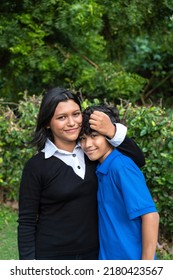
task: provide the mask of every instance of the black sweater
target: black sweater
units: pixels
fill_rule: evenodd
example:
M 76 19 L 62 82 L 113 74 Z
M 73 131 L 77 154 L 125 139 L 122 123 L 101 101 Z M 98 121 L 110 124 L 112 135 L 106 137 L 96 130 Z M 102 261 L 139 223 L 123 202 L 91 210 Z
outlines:
M 19 259 L 39 259 L 43 256 L 48 259 L 54 257 L 56 260 L 56 255 L 84 253 L 89 251 L 98 249 L 97 214 L 97 199 L 96 195 L 97 189 L 97 179 L 95 173 L 96 163 L 89 161 L 86 157 L 86 172 L 84 180 L 74 173 L 73 169 L 55 156 L 48 159 L 44 159 L 44 153 L 40 152 L 29 160 L 24 168 L 19 195 L 19 222 L 18 233 L 19 255 Z

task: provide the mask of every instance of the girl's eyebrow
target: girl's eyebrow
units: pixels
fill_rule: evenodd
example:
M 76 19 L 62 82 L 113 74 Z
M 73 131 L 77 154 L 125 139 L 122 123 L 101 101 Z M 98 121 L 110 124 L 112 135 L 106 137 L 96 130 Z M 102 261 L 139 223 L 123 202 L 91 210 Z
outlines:
M 64 112 L 60 113 L 56 113 L 55 116 L 67 115 L 69 113 L 67 112 Z M 73 111 L 72 114 L 76 112 L 81 112 L 80 109 L 77 109 Z

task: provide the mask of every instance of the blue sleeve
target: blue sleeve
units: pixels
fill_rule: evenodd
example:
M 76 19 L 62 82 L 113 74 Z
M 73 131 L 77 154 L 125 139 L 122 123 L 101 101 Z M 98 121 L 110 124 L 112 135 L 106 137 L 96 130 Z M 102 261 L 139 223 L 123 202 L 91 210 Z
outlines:
M 116 182 L 117 186 L 122 194 L 124 202 L 129 219 L 133 219 L 140 216 L 148 213 L 155 212 L 157 211 L 156 207 L 146 183 L 144 176 L 140 169 L 137 167 L 133 161 L 125 156 L 124 157 L 123 155 L 119 157 L 118 162 L 116 160 L 116 168 L 114 165 L 114 170 L 113 175 Z

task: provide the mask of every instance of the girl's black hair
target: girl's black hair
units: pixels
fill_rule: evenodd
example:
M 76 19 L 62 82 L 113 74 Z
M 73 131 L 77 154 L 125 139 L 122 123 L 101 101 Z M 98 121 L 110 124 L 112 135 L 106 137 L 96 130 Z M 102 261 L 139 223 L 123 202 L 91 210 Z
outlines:
M 40 151 L 44 148 L 47 138 L 49 138 L 52 142 L 53 140 L 53 135 L 50 129 L 47 128 L 54 114 L 55 110 L 57 106 L 60 102 L 69 100 L 70 99 L 72 100 L 79 105 L 80 110 L 81 110 L 81 106 L 80 101 L 76 95 L 74 94 L 69 90 L 59 87 L 57 87 L 50 90 L 44 95 L 41 103 L 37 120 L 37 124 L 34 137 L 33 138 L 31 142 L 32 145 L 36 146 L 38 151 Z

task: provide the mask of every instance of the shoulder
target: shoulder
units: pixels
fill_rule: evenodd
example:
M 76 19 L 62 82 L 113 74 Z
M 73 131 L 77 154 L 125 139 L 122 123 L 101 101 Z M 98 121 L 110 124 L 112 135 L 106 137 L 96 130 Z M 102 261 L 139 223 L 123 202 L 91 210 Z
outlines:
M 133 170 L 136 170 L 136 172 L 140 171 L 140 169 L 138 167 L 131 158 L 123 154 L 119 151 L 116 149 L 112 152 L 113 154 L 113 155 L 112 159 L 110 163 L 110 169 L 119 170 L 123 169 L 124 170 L 126 169 L 131 170 L 129 169 Z
M 112 159 L 111 163 L 117 163 L 121 165 L 119 166 L 125 165 L 132 164 L 134 163 L 132 159 L 129 157 L 125 155 L 116 149 L 112 152 Z
M 45 158 L 45 153 L 40 151 L 32 157 L 27 161 L 24 167 L 24 172 L 32 172 L 33 174 L 38 173 L 36 174 L 40 174 L 43 176 L 50 171 L 53 172 L 58 169 L 63 168 L 67 165 L 61 163 L 63 162 L 58 158 L 54 156 L 48 157 L 50 158 Z
M 44 154 L 43 152 L 39 152 L 33 156 L 28 160 L 26 162 L 23 169 L 23 173 L 26 174 L 35 174 L 44 173 L 42 172 L 46 169 L 45 162 Z
M 26 162 L 25 167 L 25 168 L 29 168 L 29 167 L 37 165 L 37 164 L 42 162 L 43 160 L 44 162 L 44 154 L 43 152 L 39 152 L 33 156 Z

